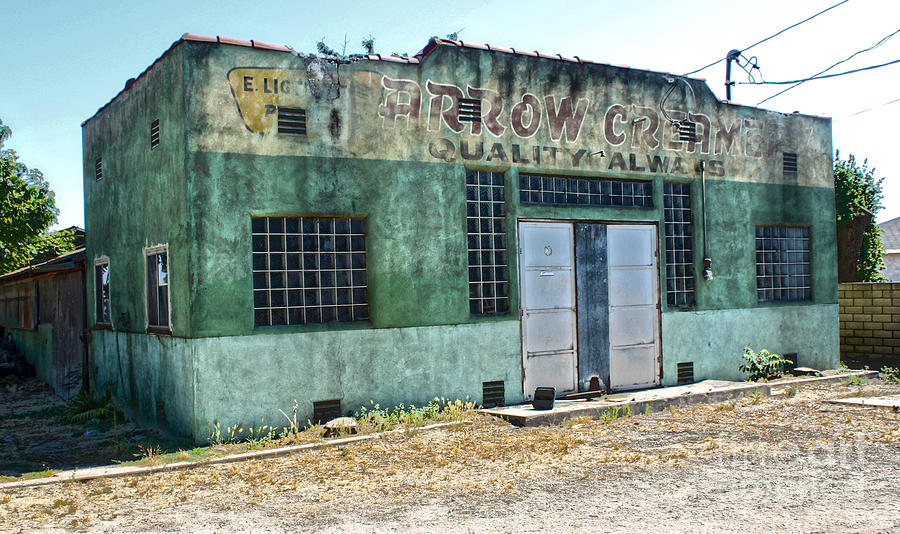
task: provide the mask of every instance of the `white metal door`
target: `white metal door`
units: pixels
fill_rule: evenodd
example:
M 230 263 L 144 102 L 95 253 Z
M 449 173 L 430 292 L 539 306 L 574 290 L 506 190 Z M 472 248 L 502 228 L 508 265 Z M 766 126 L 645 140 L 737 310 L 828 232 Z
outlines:
M 610 361 L 610 383 L 612 389 L 632 389 L 659 384 L 659 299 L 656 226 L 650 225 L 609 225 L 607 230 L 608 244 Z
M 531 399 L 537 386 L 555 386 L 557 394 L 575 391 L 577 379 L 576 358 L 576 329 L 573 236 L 573 227 L 571 223 L 523 222 L 519 224 L 519 261 L 522 317 L 524 392 L 526 398 Z

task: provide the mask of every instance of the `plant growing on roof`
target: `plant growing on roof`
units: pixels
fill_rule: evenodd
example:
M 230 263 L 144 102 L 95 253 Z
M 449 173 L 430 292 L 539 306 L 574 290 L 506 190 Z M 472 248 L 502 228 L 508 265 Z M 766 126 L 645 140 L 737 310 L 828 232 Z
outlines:
M 740 371 L 748 373 L 748 381 L 764 381 L 781 375 L 785 366 L 788 361 L 781 356 L 764 349 L 757 353 L 749 346 L 744 349 L 742 356 L 744 363 L 739 367 Z

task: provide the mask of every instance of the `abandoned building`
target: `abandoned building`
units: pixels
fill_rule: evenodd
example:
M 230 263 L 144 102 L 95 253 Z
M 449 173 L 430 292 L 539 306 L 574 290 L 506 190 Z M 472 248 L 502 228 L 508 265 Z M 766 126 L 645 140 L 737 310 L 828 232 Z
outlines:
M 85 234 L 83 228 L 71 227 L 60 231 L 73 233 L 73 250 L 62 254 L 43 256 L 33 259 L 27 266 L 0 276 L 0 333 L 11 341 L 14 348 L 34 370 L 36 377 L 50 385 L 56 395 L 66 399 L 79 392 L 88 380 L 85 304 L 83 299 L 86 291 L 85 268 Z
M 202 442 L 212 424 L 278 423 L 297 399 L 301 419 L 321 418 L 369 404 L 426 403 L 437 395 L 489 404 L 526 402 L 538 386 L 554 386 L 558 395 L 593 389 L 623 390 L 664 386 L 710 378 L 737 379 L 744 346 L 795 355 L 798 365 L 825 368 L 838 365 L 838 314 L 830 119 L 768 111 L 719 101 L 703 80 L 562 56 L 434 38 L 413 58 L 370 55 L 326 59 L 297 53 L 287 46 L 186 34 L 82 126 L 88 267 L 106 276 L 87 276 L 92 380 L 133 402 L 142 419 Z

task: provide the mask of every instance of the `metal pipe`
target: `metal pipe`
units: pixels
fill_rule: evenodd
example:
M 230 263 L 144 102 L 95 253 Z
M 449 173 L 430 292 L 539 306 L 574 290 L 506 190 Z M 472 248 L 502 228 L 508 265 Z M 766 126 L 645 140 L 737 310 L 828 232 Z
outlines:
M 705 166 L 705 161 L 700 161 L 701 183 L 701 188 L 702 204 L 701 208 L 702 216 L 703 248 L 703 275 L 705 280 L 710 281 L 714 278 L 712 271 L 712 261 L 708 254 L 707 228 L 706 177 Z
M 731 100 L 731 89 L 734 84 L 731 80 L 731 69 L 732 61 L 736 61 L 740 57 L 741 51 L 734 49 L 727 54 L 726 61 L 726 79 L 725 83 L 726 91 L 726 100 L 730 102 Z

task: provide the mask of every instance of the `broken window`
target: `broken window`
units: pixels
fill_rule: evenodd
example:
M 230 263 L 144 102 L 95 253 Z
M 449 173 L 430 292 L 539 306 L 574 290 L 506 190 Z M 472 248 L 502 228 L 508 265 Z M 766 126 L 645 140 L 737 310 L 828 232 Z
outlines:
M 96 323 L 101 324 L 111 324 L 110 292 L 109 277 L 110 272 L 108 260 L 98 260 L 95 265 L 95 291 L 96 295 L 95 302 L 95 313 Z
M 648 181 L 626 180 L 519 174 L 520 202 L 527 204 L 579 205 L 653 208 L 652 189 L 652 182 Z
M 811 285 L 809 248 L 809 228 L 788 226 L 756 226 L 756 250 L 757 288 L 758 302 L 799 301 L 811 299 Z
M 170 325 L 169 316 L 169 280 L 167 254 L 167 248 L 154 248 L 147 251 L 146 256 L 147 278 L 147 307 L 148 327 L 152 329 L 169 329 Z
M 694 271 L 692 249 L 692 230 L 691 187 L 689 183 L 665 182 L 664 187 L 664 204 L 666 256 L 666 288 L 667 302 L 670 307 L 692 307 L 694 303 Z
M 468 170 L 466 174 L 466 204 L 469 277 L 469 292 L 470 312 L 474 315 L 496 315 L 508 313 L 509 307 L 508 288 L 507 237 L 505 223 L 504 174 L 499 172 L 476 171 Z
M 254 308 L 254 322 L 256 326 L 368 321 L 366 257 L 366 220 L 362 218 L 342 217 L 252 217 L 252 265 Z

